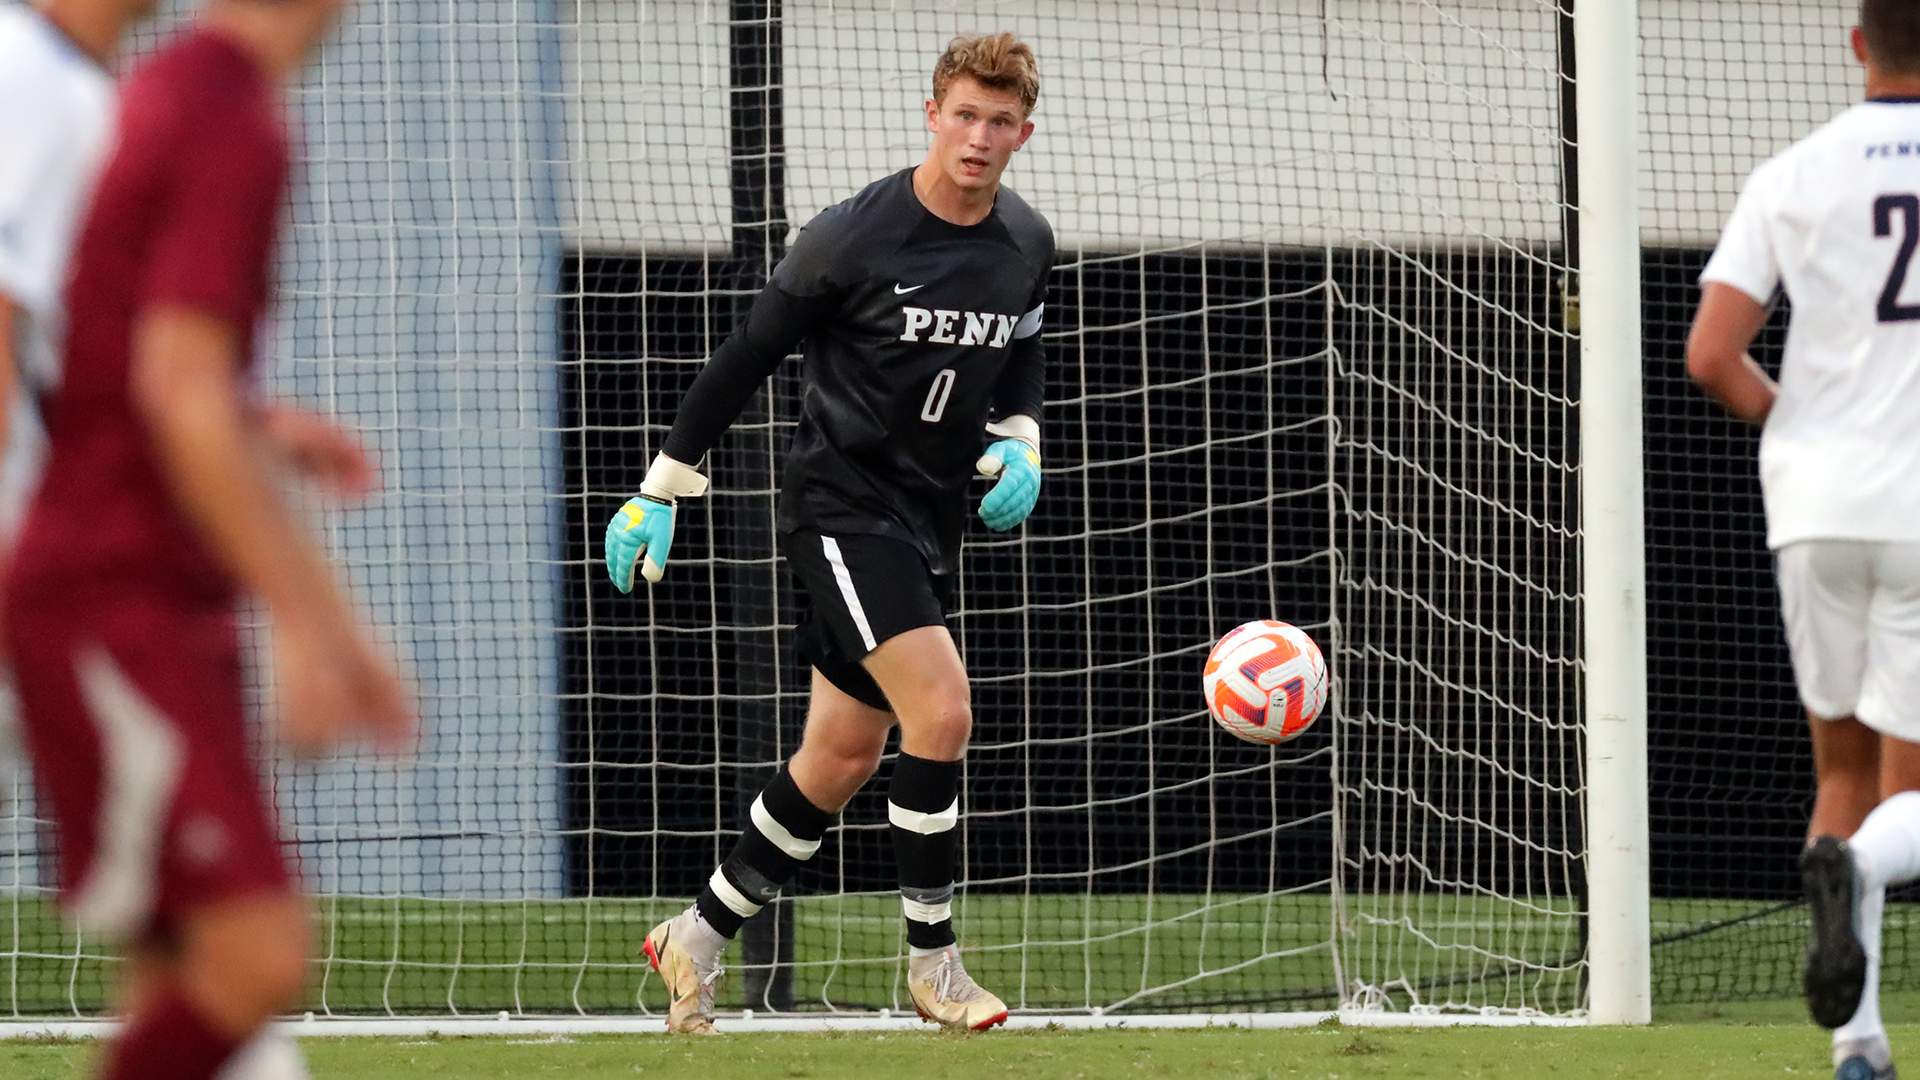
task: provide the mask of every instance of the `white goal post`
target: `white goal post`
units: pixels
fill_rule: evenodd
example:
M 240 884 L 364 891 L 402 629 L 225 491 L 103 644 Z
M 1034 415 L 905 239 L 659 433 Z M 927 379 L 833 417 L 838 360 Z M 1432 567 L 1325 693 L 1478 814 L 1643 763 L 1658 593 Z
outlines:
M 1648 816 L 1646 588 L 1642 456 L 1641 273 L 1638 123 L 1639 112 L 1637 0 L 1581 0 L 1574 9 L 1579 99 L 1581 455 L 1586 681 L 1590 1020 L 1603 1024 L 1643 1024 L 1651 1021 L 1649 834 Z

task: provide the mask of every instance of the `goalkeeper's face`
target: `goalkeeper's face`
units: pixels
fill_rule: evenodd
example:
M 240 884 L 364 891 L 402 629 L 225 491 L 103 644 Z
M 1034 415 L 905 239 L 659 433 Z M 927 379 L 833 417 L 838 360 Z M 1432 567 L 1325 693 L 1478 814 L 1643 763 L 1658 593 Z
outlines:
M 996 187 L 1013 153 L 1020 149 L 1033 132 L 1034 124 L 1026 118 L 1018 90 L 998 90 L 984 86 L 972 78 L 962 76 L 949 85 L 943 100 L 926 102 L 928 128 L 933 137 L 930 155 L 948 180 L 962 190 L 990 190 Z

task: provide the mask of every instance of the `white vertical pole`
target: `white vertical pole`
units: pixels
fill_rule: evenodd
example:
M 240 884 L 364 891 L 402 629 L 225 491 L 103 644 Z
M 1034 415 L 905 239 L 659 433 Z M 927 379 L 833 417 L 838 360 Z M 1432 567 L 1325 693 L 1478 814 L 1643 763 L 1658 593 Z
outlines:
M 1642 457 L 1640 268 L 1637 148 L 1637 25 L 1635 0 L 1577 0 L 1575 16 L 1580 253 L 1581 457 L 1586 685 L 1590 1021 L 1605 1024 L 1645 1024 L 1651 1019 L 1646 721 L 1647 713 Z

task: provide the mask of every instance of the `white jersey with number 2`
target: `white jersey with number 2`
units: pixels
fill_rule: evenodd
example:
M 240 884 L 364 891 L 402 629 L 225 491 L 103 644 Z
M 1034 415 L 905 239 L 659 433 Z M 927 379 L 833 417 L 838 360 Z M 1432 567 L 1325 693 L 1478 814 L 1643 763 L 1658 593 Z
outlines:
M 114 88 L 109 74 L 36 10 L 23 5 L 0 5 L 0 290 L 16 309 L 14 351 L 22 367 L 21 382 L 27 389 L 48 385 L 57 375 L 59 341 L 64 329 L 61 304 L 71 252 L 87 201 L 109 147 L 113 125 Z M 17 394 L 5 464 L 0 466 L 0 534 L 11 536 L 37 470 L 43 438 L 26 394 Z
M 1782 286 L 1792 306 L 1780 381 L 1780 395 L 1764 427 L 1759 458 L 1771 549 L 1806 540 L 1920 541 L 1920 103 L 1920 99 L 1875 99 L 1852 107 L 1751 174 L 1701 280 L 1729 285 L 1764 304 Z

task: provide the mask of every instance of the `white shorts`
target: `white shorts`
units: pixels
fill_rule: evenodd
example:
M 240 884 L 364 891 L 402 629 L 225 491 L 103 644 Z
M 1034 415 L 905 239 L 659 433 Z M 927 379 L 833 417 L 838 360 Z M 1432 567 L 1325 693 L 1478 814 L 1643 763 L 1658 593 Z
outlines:
M 1803 704 L 1816 718 L 1837 719 L 1852 716 L 1881 734 L 1920 744 L 1920 542 L 1817 540 L 1792 543 L 1775 554 L 1785 624 L 1797 685 Z

